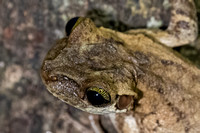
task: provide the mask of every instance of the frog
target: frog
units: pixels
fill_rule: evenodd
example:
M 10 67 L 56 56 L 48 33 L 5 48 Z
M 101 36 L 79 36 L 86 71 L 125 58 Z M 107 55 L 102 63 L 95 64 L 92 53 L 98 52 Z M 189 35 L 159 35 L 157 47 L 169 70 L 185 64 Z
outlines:
M 154 29 L 134 29 L 123 33 L 103 27 L 96 27 L 91 18 L 81 17 L 77 17 L 70 19 L 65 28 L 66 32 L 66 36 L 56 41 L 55 45 L 49 50 L 42 64 L 40 74 L 43 82 L 51 94 L 68 104 L 83 111 L 94 114 L 104 115 L 108 115 L 110 120 L 118 133 L 193 133 L 200 132 L 200 70 L 192 63 L 170 48 L 191 43 L 197 38 L 198 31 L 195 5 L 193 0 L 175 0 L 171 2 L 172 8 L 170 22 L 166 30 Z

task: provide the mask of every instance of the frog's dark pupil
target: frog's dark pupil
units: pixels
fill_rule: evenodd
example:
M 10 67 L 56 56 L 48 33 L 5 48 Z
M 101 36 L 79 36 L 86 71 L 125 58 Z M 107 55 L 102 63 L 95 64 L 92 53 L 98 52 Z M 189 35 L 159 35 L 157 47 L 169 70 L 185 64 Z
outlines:
M 80 17 L 75 17 L 71 19 L 67 22 L 65 29 L 67 36 L 69 36 L 73 27 L 79 18 Z
M 102 95 L 95 91 L 90 90 L 88 91 L 87 92 L 87 98 L 90 103 L 94 106 L 100 106 L 108 103 L 111 101 L 106 100 Z

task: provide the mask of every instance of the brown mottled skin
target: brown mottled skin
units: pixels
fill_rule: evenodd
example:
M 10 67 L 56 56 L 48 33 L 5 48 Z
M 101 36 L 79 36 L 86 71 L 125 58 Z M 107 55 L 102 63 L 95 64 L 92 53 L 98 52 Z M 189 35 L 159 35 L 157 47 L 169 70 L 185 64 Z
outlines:
M 98 114 L 104 114 L 111 113 L 110 118 L 118 132 L 129 133 L 136 132 L 147 133 L 151 132 L 164 133 L 183 133 L 187 132 L 194 133 L 200 132 L 200 70 L 171 49 L 165 46 L 179 46 L 194 41 L 197 35 L 197 28 L 194 4 L 192 0 L 176 0 L 172 2 L 172 17 L 168 29 L 165 31 L 141 29 L 142 30 L 133 30 L 126 33 L 122 33 L 101 27 L 97 28 L 91 20 L 87 18 L 83 18 L 77 26 L 72 30 L 70 35 L 57 41 L 56 45 L 49 51 L 44 60 L 41 70 L 41 76 L 45 85 L 52 94 L 68 104 L 87 112 Z M 111 103 L 103 107 L 95 107 L 88 102 L 85 93 L 90 86 L 97 86 L 106 90 L 111 95 Z

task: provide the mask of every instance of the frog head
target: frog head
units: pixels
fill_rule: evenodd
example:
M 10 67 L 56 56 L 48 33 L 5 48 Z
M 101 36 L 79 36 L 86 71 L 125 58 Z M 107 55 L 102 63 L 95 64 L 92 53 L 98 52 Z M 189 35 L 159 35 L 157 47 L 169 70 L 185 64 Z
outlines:
M 135 74 L 136 64 L 130 51 L 124 46 L 126 45 L 113 31 L 103 28 L 99 28 L 88 18 L 77 17 L 70 20 L 66 26 L 66 37 L 58 40 L 45 57 L 41 70 L 41 76 L 45 85 L 52 94 L 68 104 L 87 112 L 99 114 L 118 112 L 125 112 L 133 108 L 138 98 L 138 90 L 136 87 L 136 72 Z

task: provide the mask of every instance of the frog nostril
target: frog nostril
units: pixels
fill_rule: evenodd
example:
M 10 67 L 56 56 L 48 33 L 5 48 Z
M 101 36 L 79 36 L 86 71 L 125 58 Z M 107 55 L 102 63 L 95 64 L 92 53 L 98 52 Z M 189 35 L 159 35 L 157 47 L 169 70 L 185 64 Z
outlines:
M 77 21 L 80 17 L 75 17 L 71 19 L 67 22 L 67 23 L 65 27 L 65 31 L 67 36 L 69 36 L 71 32 Z
M 50 79 L 53 81 L 57 81 L 58 80 L 57 76 L 50 76 Z
M 47 82 L 47 84 L 52 81 L 57 81 L 57 77 L 55 76 L 49 76 L 49 72 L 44 70 L 43 68 L 40 73 L 41 75 L 41 77 L 46 84 Z

